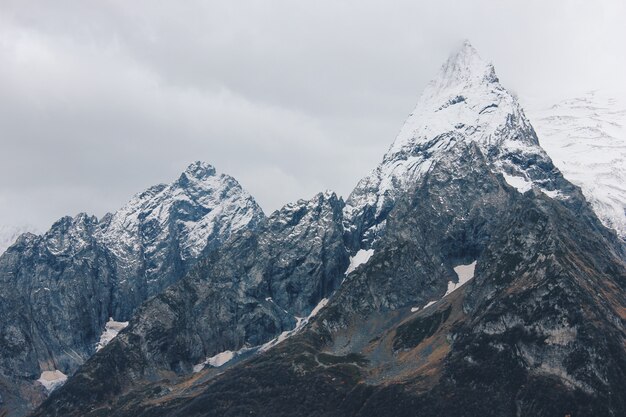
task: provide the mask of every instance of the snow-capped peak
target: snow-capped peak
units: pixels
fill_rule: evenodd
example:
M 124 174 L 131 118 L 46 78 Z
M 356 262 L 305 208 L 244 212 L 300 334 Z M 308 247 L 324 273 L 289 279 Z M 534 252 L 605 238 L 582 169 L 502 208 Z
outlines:
M 187 168 L 181 176 L 184 176 L 198 179 L 202 179 L 207 177 L 214 176 L 217 174 L 215 167 L 210 164 L 200 161 L 196 161 L 188 166 Z
M 538 146 L 535 134 L 510 138 L 500 134 L 511 116 L 510 122 L 517 123 L 523 129 L 530 129 L 530 125 L 527 121 L 516 99 L 501 86 L 492 65 L 483 60 L 473 46 L 465 41 L 458 51 L 454 52 L 441 68 L 438 75 L 427 86 L 421 95 L 414 110 L 408 118 L 389 151 L 385 156 L 385 160 L 397 159 L 399 153 L 412 153 L 419 144 L 425 145 L 434 140 L 450 142 L 460 139 L 477 142 L 483 150 L 495 145 L 501 145 L 505 139 L 513 139 L 525 145 Z
M 428 84 L 380 165 L 367 177 L 361 180 L 346 202 L 345 214 L 349 224 L 362 224 L 362 230 L 353 230 L 363 242 L 358 245 L 366 248 L 384 226 L 386 216 L 393 206 L 396 198 L 423 177 L 433 164 L 445 157 L 450 149 L 460 142 L 475 142 L 497 171 L 507 175 L 510 184 L 523 191 L 536 186 L 556 197 L 554 184 L 550 184 L 550 177 L 555 174 L 548 168 L 552 163 L 539 145 L 536 135 L 515 97 L 502 87 L 491 64 L 484 61 L 472 45 L 466 41 L 450 57 L 441 68 L 437 76 Z M 529 160 L 540 162 L 539 166 L 523 163 Z
M 222 241 L 235 231 L 258 223 L 263 216 L 262 211 L 255 201 L 240 185 L 235 179 L 225 174 L 218 173 L 214 167 L 202 162 L 194 162 L 171 184 L 154 186 L 138 194 L 123 207 L 104 221 L 101 238 L 110 249 L 116 254 L 118 259 L 135 262 L 136 258 L 131 255 L 143 252 L 147 257 L 163 249 L 162 241 L 176 240 L 182 259 L 197 257 L 211 241 Z
M 476 49 L 472 46 L 468 40 L 465 40 L 457 51 L 453 52 L 441 68 L 438 76 L 430 82 L 424 92 L 424 96 L 433 96 L 437 95 L 443 90 L 456 86 L 485 83 L 498 82 L 493 65 L 483 60 Z

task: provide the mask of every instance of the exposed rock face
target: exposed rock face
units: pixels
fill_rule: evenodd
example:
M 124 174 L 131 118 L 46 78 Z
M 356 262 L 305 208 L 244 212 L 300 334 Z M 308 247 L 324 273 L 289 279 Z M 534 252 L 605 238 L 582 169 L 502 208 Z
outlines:
M 173 371 L 179 374 L 192 372 L 193 366 L 218 353 L 229 350 L 234 351 L 261 345 L 284 331 L 292 329 L 300 318 L 306 317 L 322 298 L 329 296 L 338 286 L 348 262 L 348 255 L 343 244 L 341 215 L 343 203 L 336 194 L 318 194 L 313 200 L 291 204 L 274 213 L 254 231 L 248 231 L 234 235 L 224 246 L 207 257 L 182 280 L 142 306 L 126 330 L 113 342 L 141 355 L 148 366 L 140 370 L 144 378 L 156 378 L 165 371 Z
M 34 416 L 222 416 L 226 415 L 419 416 L 611 416 L 626 415 L 626 393 L 621 388 L 626 377 L 626 248 L 616 234 L 603 227 L 578 188 L 566 181 L 545 154 L 516 100 L 501 87 L 491 66 L 484 63 L 468 43 L 445 64 L 440 76 L 431 83 L 379 168 L 357 186 L 345 206 L 332 194 L 286 207 L 261 223 L 256 231 L 235 233 L 219 249 L 210 253 L 183 279 L 143 305 L 124 330 L 46 400 Z M 303 329 L 301 318 L 314 310 L 316 314 Z M 246 352 L 230 362 L 238 348 Z M 280 334 L 274 342 L 253 348 Z M 217 366 L 195 367 L 200 362 Z
M 232 234 L 257 227 L 264 217 L 262 210 L 232 177 L 216 173 L 212 166 L 194 162 L 173 184 L 155 186 L 136 196 L 121 210 L 98 221 L 95 217 L 84 214 L 59 220 L 42 236 L 24 235 L 0 257 L 0 378 L 0 391 L 7 402 L 13 399 L 19 406 L 25 406 L 24 396 L 34 395 L 36 404 L 44 388 L 36 382 L 42 372 L 58 370 L 69 376 L 92 354 L 108 319 L 127 320 L 143 301 L 177 280 L 193 265 L 200 254 L 218 246 Z
M 348 265 L 348 254 L 343 243 L 342 209 L 344 204 L 335 194 L 323 193 L 310 200 L 291 204 L 272 214 L 257 230 L 235 234 L 219 249 L 200 262 L 186 277 L 143 305 L 131 321 L 128 327 L 89 361 L 70 383 L 69 392 L 77 392 L 78 396 L 95 394 L 100 398 L 113 397 L 131 387 L 140 386 L 147 381 L 193 373 L 195 365 L 221 352 L 256 347 L 292 328 L 312 311 L 323 298 L 328 296 L 339 286 Z
M 205 163 L 197 162 L 190 165 L 173 184 L 155 186 L 135 196 L 129 203 L 112 215 L 102 218 L 100 230 L 96 237 L 112 254 L 117 281 L 115 294 L 121 294 L 121 298 L 112 300 L 111 315 L 120 320 L 127 320 L 136 307 L 147 298 L 157 294 L 184 274 L 200 255 L 217 247 L 232 234 L 242 230 L 254 229 L 264 217 L 262 211 L 253 198 L 230 176 L 217 173 L 214 167 Z

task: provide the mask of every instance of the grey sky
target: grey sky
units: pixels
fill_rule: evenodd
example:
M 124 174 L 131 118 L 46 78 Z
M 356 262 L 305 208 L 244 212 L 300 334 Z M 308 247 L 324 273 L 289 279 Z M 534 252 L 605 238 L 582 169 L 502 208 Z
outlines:
M 426 1 L 220 1 L 54 1 L 0 0 L 0 224 L 30 223 L 45 229 L 59 216 L 85 211 L 100 216 L 123 205 L 132 195 L 153 184 L 171 181 L 193 160 L 203 160 L 234 176 L 254 195 L 267 213 L 292 200 L 309 197 L 319 190 L 332 189 L 346 197 L 357 181 L 379 162 L 423 88 L 450 52 L 462 39 L 469 38 L 484 58 L 492 61 L 504 85 L 523 97 L 558 98 L 596 88 L 626 89 L 626 3 L 622 0 Z

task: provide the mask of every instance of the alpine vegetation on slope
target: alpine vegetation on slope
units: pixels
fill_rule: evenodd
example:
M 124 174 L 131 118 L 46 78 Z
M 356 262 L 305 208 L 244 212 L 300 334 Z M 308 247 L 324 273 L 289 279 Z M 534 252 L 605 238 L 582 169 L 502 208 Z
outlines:
M 353 250 L 368 248 L 384 229 L 386 217 L 393 207 L 397 198 L 422 179 L 435 161 L 445 157 L 454 143 L 471 141 L 477 144 L 483 153 L 510 184 L 523 191 L 536 187 L 553 196 L 557 196 L 557 189 L 563 188 L 562 179 L 557 173 L 549 158 L 540 146 L 536 135 L 517 100 L 502 87 L 492 65 L 482 60 L 477 51 L 466 41 L 457 52 L 451 55 L 436 78 L 430 82 L 381 163 L 370 175 L 362 179 L 346 201 L 345 218 Z
M 626 239 L 626 102 L 603 91 L 593 91 L 579 97 L 562 101 L 549 107 L 530 107 L 529 112 L 540 135 L 542 145 L 568 180 L 579 186 L 599 217 L 606 226 L 615 230 L 622 239 Z
M 232 177 L 217 173 L 212 166 L 198 162 L 193 164 L 172 184 L 155 186 L 137 195 L 118 212 L 104 216 L 101 221 L 85 214 L 60 219 L 42 236 L 24 235 L 0 257 L 0 395 L 9 406 L 24 411 L 30 404 L 40 402 L 45 392 L 38 380 L 44 372 L 61 372 L 68 376 L 96 351 L 97 344 L 109 318 L 125 322 L 145 299 L 160 292 L 187 272 L 201 253 L 216 248 L 232 234 L 255 228 L 265 218 L 260 208 Z

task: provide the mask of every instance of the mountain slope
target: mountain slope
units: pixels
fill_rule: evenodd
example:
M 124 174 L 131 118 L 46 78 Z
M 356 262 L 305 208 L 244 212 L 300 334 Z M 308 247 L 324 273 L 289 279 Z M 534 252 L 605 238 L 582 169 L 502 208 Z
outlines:
M 358 184 L 341 213 L 333 216 L 333 237 L 343 229 L 347 250 L 334 238 L 326 242 L 305 233 L 287 241 L 264 238 L 265 233 L 235 236 L 209 259 L 216 269 L 199 267 L 155 301 L 148 302 L 117 339 L 92 358 L 38 409 L 35 416 L 221 416 L 228 415 L 415 416 L 462 415 L 466 416 L 573 415 L 614 416 L 626 413 L 626 397 L 620 387 L 626 375 L 626 250 L 622 242 L 601 224 L 578 188 L 566 181 L 539 146 L 537 136 L 515 99 L 498 82 L 494 72 L 467 42 L 444 66 L 438 78 L 431 83 L 380 166 Z M 306 255 L 309 265 L 333 263 L 320 248 L 330 244 L 345 256 L 329 270 L 328 292 L 309 299 L 308 308 L 295 313 L 293 305 L 279 304 L 291 314 L 305 314 L 323 297 L 304 327 L 299 326 L 262 347 L 245 346 L 245 339 L 265 328 L 265 339 L 280 331 L 265 320 L 220 320 L 214 312 L 230 312 L 253 294 L 253 305 L 265 297 L 302 293 L 288 284 L 269 294 L 267 281 L 274 269 L 262 253 L 292 259 Z M 173 319 L 164 324 L 150 318 L 160 304 Z M 204 369 L 190 366 L 204 355 L 212 355 Z M 195 314 L 204 319 L 209 311 L 208 324 L 195 322 Z M 281 281 L 292 281 L 291 274 L 278 275 Z M 314 270 L 312 283 L 319 283 L 319 270 Z M 210 295 L 215 289 L 225 296 Z
M 203 251 L 211 251 L 233 233 L 255 228 L 264 216 L 257 204 L 231 177 L 218 173 L 208 164 L 194 163 L 172 184 L 155 186 L 136 196 L 121 210 L 98 221 L 95 217 L 84 214 L 59 220 L 42 236 L 24 235 L 0 257 L 0 396 L 18 415 L 45 397 L 50 375 L 70 375 L 92 355 L 110 317 L 120 321 L 127 321 L 139 305 L 147 298 L 158 293 L 185 274 Z
M 621 415 L 626 409 L 626 396 L 617 388 L 626 376 L 625 311 L 626 268 L 623 249 L 602 232 L 592 214 L 581 218 L 563 204 L 536 191 L 521 195 L 494 172 L 477 146 L 459 143 L 451 151 L 449 160 L 436 162 L 423 183 L 399 200 L 389 216 L 386 234 L 374 244 L 375 252 L 368 262 L 353 271 L 314 319 L 312 325 L 263 354 L 233 365 L 136 385 L 109 387 L 126 366 L 136 373 L 141 343 L 138 333 L 132 331 L 88 362 L 75 377 L 49 399 L 35 415 L 58 416 L 86 415 L 95 416 L 220 416 L 224 415 L 425 416 L 455 415 L 474 416 L 561 415 L 600 416 Z M 475 274 L 466 285 L 453 291 L 460 265 L 475 264 Z
M 626 238 L 626 102 L 605 91 L 594 91 L 575 98 L 564 100 L 556 104 L 546 107 L 535 104 L 529 108 L 531 118 L 541 138 L 541 143 L 557 166 L 564 174 L 567 179 L 579 186 L 599 217 L 606 226 L 615 230 L 622 239 Z

